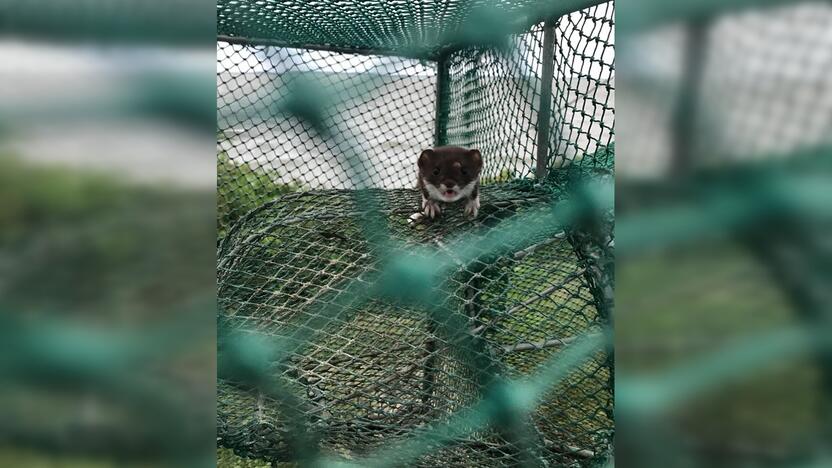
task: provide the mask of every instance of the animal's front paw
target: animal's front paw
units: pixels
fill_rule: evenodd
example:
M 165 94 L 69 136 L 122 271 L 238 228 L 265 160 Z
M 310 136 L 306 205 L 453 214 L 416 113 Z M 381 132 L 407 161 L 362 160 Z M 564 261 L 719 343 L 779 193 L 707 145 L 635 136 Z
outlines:
M 467 200 L 465 207 L 465 214 L 472 218 L 476 218 L 480 205 L 479 198 L 478 196 Z
M 430 199 L 423 199 L 422 206 L 424 215 L 432 219 L 439 215 L 441 212 L 441 208 L 438 202 Z

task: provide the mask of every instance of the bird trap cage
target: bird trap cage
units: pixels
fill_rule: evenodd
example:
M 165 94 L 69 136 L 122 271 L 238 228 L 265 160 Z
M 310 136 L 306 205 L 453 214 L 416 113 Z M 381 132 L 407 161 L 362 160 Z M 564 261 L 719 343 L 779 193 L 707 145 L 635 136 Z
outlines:
M 609 457 L 613 433 L 613 353 L 601 345 L 557 379 L 539 377 L 588 337 L 604 336 L 611 323 L 611 217 L 562 219 L 552 207 L 578 200 L 575 181 L 610 179 L 614 154 L 613 1 L 375 1 L 221 0 L 218 6 L 218 299 L 221 328 L 218 394 L 218 442 L 240 454 L 281 463 L 329 457 L 401 466 L 592 465 Z M 466 219 L 461 206 L 448 206 L 437 220 L 411 220 L 421 203 L 416 188 L 416 161 L 422 149 L 447 144 L 478 148 L 483 156 L 480 214 Z M 522 400 L 513 382 L 544 382 L 528 412 L 512 405 Z

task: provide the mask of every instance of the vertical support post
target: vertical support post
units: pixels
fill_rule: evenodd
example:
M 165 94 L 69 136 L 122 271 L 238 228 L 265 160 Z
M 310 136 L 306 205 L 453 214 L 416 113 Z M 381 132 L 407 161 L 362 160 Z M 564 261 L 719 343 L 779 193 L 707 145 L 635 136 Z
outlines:
M 552 96 L 552 86 L 554 71 L 554 45 L 555 25 L 553 20 L 545 21 L 544 28 L 540 100 L 538 108 L 537 123 L 537 147 L 535 176 L 539 181 L 546 177 L 548 170 L 549 162 L 550 120 Z
M 450 92 L 448 54 L 441 54 L 436 63 L 436 80 L 435 113 L 434 146 L 442 146 L 447 144 L 447 131 L 449 111 Z M 435 387 L 438 362 L 437 327 L 433 314 L 428 314 L 426 326 L 425 352 L 422 385 L 421 383 L 423 414 L 430 414 L 433 409 L 433 396 Z
M 447 131 L 449 115 L 450 93 L 449 68 L 448 54 L 443 54 L 436 62 L 437 69 L 436 88 L 435 111 L 435 123 L 434 142 L 435 146 L 442 146 L 448 143 Z
M 435 117 L 434 146 L 442 146 L 447 144 L 447 130 L 449 114 L 450 87 L 449 78 L 449 66 L 447 54 L 442 54 L 436 62 L 437 70 L 435 106 Z M 428 317 L 426 327 L 427 337 L 425 341 L 425 356 L 422 386 L 422 394 L 423 412 L 429 414 L 433 407 L 433 395 L 436 382 L 437 364 L 438 366 L 437 326 L 432 315 Z
M 692 167 L 693 149 L 693 142 L 697 140 L 693 134 L 696 130 L 695 125 L 698 112 L 698 102 L 700 98 L 700 91 L 704 68 L 706 46 L 705 41 L 710 20 L 705 19 L 693 21 L 687 25 L 688 35 L 685 49 L 684 66 L 679 90 L 679 94 L 672 117 L 672 156 L 670 169 L 673 176 L 682 176 L 688 174 Z

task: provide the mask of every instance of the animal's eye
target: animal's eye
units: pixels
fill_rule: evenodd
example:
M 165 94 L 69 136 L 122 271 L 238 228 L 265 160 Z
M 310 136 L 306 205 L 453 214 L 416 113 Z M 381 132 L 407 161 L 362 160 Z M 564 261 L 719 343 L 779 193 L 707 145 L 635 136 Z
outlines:
M 439 168 L 435 168 L 432 172 L 434 176 L 438 176 L 440 173 L 440 172 Z
M 466 168 L 462 168 L 461 171 L 462 175 L 466 175 L 467 177 L 468 173 L 468 170 Z

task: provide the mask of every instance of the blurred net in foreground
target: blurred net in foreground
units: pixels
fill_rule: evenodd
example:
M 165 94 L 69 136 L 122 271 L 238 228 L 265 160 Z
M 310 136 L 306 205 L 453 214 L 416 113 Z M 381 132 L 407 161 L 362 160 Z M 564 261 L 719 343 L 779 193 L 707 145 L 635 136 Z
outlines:
M 392 2 L 378 1 L 240 5 L 221 1 L 218 10 L 218 118 L 219 212 L 218 289 L 220 334 L 218 408 L 218 443 L 244 455 L 280 462 L 314 463 L 327 459 L 364 466 L 500 466 L 593 465 L 609 459 L 613 433 L 612 353 L 604 347 L 612 313 L 612 249 L 610 198 L 596 198 L 585 183 L 599 180 L 611 184 L 613 153 L 613 2 L 575 2 L 556 7 L 538 2 Z M 454 206 L 434 222 L 410 224 L 407 219 L 419 206 L 414 163 L 421 149 L 442 143 L 477 147 L 485 156 L 481 214 L 471 222 Z
M 214 38 L 213 6 L 194 0 L 120 1 L 2 2 L 3 29 L 0 44 L 0 238 L 0 466 L 154 466 L 209 465 L 214 455 L 215 385 L 214 164 L 212 139 L 215 129 L 213 48 L 197 48 L 200 38 Z M 170 47 L 173 40 L 189 44 L 190 48 Z
M 619 11 L 620 125 L 622 155 L 617 166 L 617 257 L 616 322 L 618 462 L 630 466 L 824 466 L 829 464 L 832 397 L 830 282 L 830 223 L 832 136 L 832 7 L 815 1 L 771 8 L 772 2 L 731 2 L 639 2 Z

